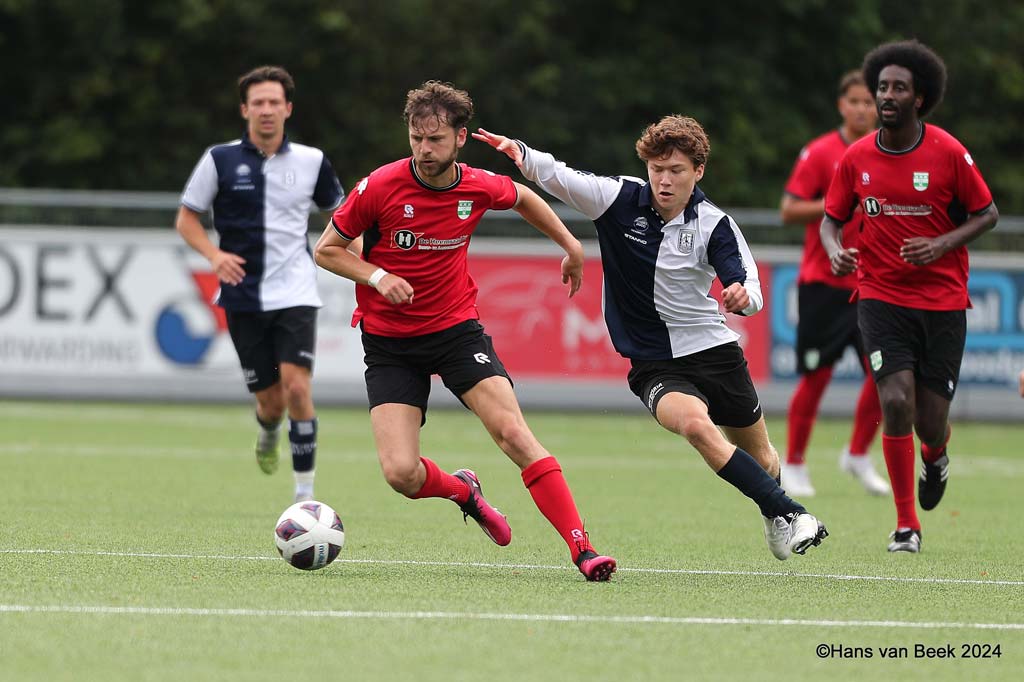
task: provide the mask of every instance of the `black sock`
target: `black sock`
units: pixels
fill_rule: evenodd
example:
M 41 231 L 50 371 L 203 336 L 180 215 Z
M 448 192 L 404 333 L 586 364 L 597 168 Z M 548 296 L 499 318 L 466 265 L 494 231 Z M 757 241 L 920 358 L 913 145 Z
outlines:
M 763 516 L 770 518 L 796 512 L 805 513 L 805 508 L 787 496 L 785 492 L 767 472 L 745 451 L 737 447 L 727 463 L 717 472 L 719 476 L 734 486 L 758 505 Z
M 264 430 L 269 431 L 275 430 L 280 424 L 281 420 L 273 421 L 266 421 L 259 416 L 258 411 L 255 416 L 258 423 Z
M 313 470 L 315 465 L 317 421 L 314 417 L 310 420 L 291 420 L 290 424 L 289 437 L 292 452 L 293 468 L 294 472 L 304 472 Z

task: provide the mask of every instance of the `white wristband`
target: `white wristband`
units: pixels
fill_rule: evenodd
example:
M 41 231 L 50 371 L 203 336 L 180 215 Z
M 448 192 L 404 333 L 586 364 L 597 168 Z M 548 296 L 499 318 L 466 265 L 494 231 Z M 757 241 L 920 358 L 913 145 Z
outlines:
M 367 284 L 375 289 L 376 289 L 378 284 L 385 276 L 389 274 L 387 271 L 381 268 L 378 268 L 369 276 Z

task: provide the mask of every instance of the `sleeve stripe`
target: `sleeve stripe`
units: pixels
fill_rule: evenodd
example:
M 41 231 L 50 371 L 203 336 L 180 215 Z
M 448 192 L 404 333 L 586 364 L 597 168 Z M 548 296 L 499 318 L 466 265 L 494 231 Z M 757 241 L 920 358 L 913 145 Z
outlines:
M 336 233 L 344 239 L 349 241 L 353 241 L 356 237 L 347 235 L 338 225 L 332 216 L 331 223 Z

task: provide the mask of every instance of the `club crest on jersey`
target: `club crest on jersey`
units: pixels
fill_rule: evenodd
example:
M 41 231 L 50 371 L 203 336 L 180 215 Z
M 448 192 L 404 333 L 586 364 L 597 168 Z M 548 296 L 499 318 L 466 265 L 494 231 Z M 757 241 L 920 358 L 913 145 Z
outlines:
M 461 200 L 458 202 L 457 213 L 459 220 L 466 220 L 471 214 L 473 202 L 472 200 Z
M 863 210 L 868 216 L 875 217 L 881 213 L 881 204 L 875 197 L 866 197 L 863 202 Z
M 693 253 L 694 246 L 695 228 L 686 228 L 688 229 L 681 230 L 678 239 L 678 249 L 682 255 L 689 255 Z
M 398 230 L 393 233 L 393 242 L 396 247 L 405 250 L 410 250 L 417 244 L 417 235 L 411 231 L 402 229 L 404 230 Z
M 927 189 L 929 182 L 929 172 L 913 172 L 913 186 L 915 190 L 920 191 Z
M 296 182 L 296 174 L 294 170 L 288 170 L 284 173 L 284 182 L 286 186 L 294 186 Z
M 642 216 L 636 218 L 633 222 L 633 226 L 631 229 L 631 231 L 637 234 L 643 234 L 647 231 L 649 226 L 646 217 Z

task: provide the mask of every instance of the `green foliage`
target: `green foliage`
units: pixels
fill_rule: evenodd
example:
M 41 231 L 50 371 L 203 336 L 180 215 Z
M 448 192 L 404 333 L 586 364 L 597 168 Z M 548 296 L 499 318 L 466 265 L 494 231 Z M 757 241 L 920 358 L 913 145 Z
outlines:
M 485 0 L 395 0 L 301 0 L 285 3 L 262 0 L 153 0 L 143 3 L 114 0 L 27 2 L 0 2 L 0 57 L 5 65 L 7 99 L 5 123 L 0 133 L 0 185 L 77 188 L 178 190 L 205 147 L 240 134 L 235 79 L 258 63 L 281 63 L 294 73 L 298 87 L 290 136 L 325 149 L 348 187 L 374 167 L 408 153 L 400 113 L 406 92 L 428 78 L 450 81 L 472 93 L 478 112 L 472 124 L 520 137 L 580 168 L 608 174 L 643 174 L 632 144 L 645 125 L 668 113 L 692 114 L 706 126 L 714 147 L 704 187 L 719 203 L 735 206 L 774 206 L 797 151 L 807 140 L 837 124 L 833 90 L 840 73 L 858 66 L 865 51 L 885 40 L 917 36 L 944 56 L 950 71 L 949 92 L 933 119 L 964 141 L 984 172 L 1004 213 L 1024 213 L 1024 143 L 1018 131 L 1024 108 L 1024 5 L 958 0 L 936 3 L 891 3 L 880 0 L 788 0 L 778 3 L 742 0 L 693 6 L 625 0 Z M 471 141 L 462 156 L 468 162 L 511 173 L 511 165 Z

